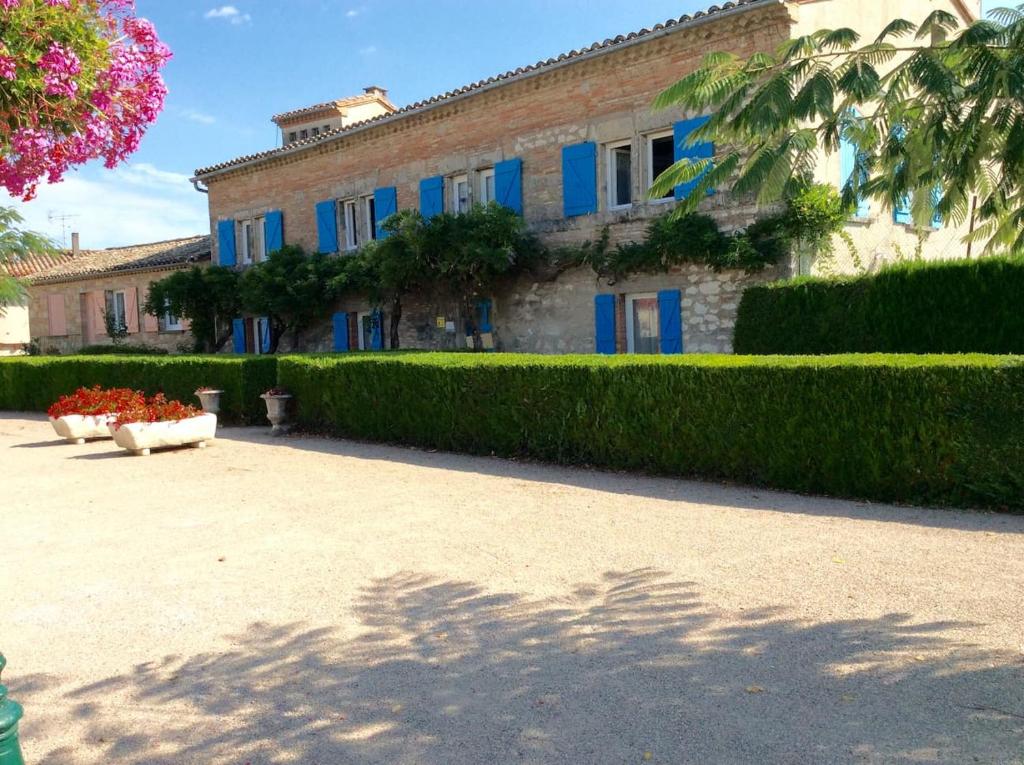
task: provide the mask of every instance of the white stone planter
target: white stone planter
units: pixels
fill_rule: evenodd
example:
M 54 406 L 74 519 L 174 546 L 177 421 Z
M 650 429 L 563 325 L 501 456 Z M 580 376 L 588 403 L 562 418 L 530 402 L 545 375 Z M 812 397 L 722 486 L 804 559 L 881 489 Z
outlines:
M 136 455 L 144 456 L 149 455 L 152 449 L 165 447 L 186 445 L 198 448 L 204 448 L 208 441 L 215 439 L 217 420 L 216 414 L 205 413 L 198 416 L 177 421 L 148 423 L 129 423 L 116 427 L 109 425 L 109 431 L 117 445 Z
M 215 415 L 219 413 L 220 403 L 220 397 L 224 390 L 209 390 L 207 391 L 196 391 L 195 395 L 199 398 L 203 411 Z
M 264 394 L 260 397 L 265 401 L 267 408 L 267 416 L 272 425 L 271 435 L 281 435 L 287 433 L 290 428 L 288 408 L 292 398 L 291 394 L 279 395 Z
M 101 415 L 68 415 L 49 419 L 57 435 L 71 443 L 83 444 L 86 439 L 97 438 L 110 438 L 108 426 L 115 416 L 110 414 Z

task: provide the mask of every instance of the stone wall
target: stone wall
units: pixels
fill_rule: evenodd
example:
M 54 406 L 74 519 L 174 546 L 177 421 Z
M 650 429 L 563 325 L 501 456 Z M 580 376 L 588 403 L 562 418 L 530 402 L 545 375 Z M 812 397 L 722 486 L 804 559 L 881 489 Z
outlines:
M 151 282 L 157 281 L 169 275 L 174 269 L 155 271 L 101 275 L 69 282 L 29 285 L 30 300 L 29 307 L 31 338 L 37 339 L 44 352 L 54 351 L 63 354 L 74 353 L 86 345 L 113 343 L 96 316 L 91 323 L 85 315 L 84 298 L 87 293 L 111 290 L 137 290 L 138 299 L 139 331 L 129 334 L 124 343 L 143 344 L 164 348 L 171 352 L 180 351 L 183 345 L 192 345 L 193 339 L 189 331 L 162 331 L 156 317 L 146 317 L 142 308 Z M 57 336 L 50 334 L 48 295 L 59 294 L 64 302 L 67 333 Z

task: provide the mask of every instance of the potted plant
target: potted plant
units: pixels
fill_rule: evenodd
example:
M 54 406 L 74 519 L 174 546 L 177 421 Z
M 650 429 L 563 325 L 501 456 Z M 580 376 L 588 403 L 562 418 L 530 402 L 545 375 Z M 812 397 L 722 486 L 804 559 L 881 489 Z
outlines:
M 168 401 L 163 394 L 158 394 L 139 405 L 119 412 L 115 420 L 108 426 L 116 444 L 135 455 L 145 456 L 150 454 L 153 448 L 188 445 L 197 448 L 204 448 L 209 440 L 213 440 L 216 432 L 217 416 L 177 401 Z
M 144 395 L 140 392 L 124 388 L 102 390 L 98 385 L 91 388 L 80 387 L 72 394 L 63 396 L 48 409 L 48 416 L 57 435 L 71 443 L 82 444 L 89 438 L 110 438 L 109 426 L 119 412 L 142 404 L 145 400 Z
M 203 411 L 215 415 L 219 413 L 220 405 L 220 396 L 224 391 L 220 389 L 216 389 L 204 386 L 195 391 L 195 395 L 199 398 Z
M 277 435 L 287 433 L 290 427 L 288 410 L 292 396 L 285 388 L 274 387 L 268 390 L 260 397 L 265 401 L 267 409 L 267 417 L 272 426 L 271 435 Z

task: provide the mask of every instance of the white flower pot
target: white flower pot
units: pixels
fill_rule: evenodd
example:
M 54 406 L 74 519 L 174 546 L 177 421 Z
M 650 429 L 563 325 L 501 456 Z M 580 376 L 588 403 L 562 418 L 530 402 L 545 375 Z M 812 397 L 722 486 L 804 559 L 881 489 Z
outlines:
M 188 445 L 197 448 L 204 448 L 207 442 L 215 439 L 217 420 L 216 414 L 205 413 L 198 416 L 177 421 L 146 423 L 129 423 L 116 427 L 109 425 L 109 431 L 117 445 L 136 455 L 149 455 L 152 448 Z
M 288 409 L 289 403 L 292 399 L 292 395 L 274 395 L 264 394 L 260 397 L 265 401 L 267 408 L 267 416 L 272 425 L 271 435 L 281 435 L 287 433 L 290 429 Z
M 71 443 L 83 444 L 87 438 L 110 438 L 108 426 L 115 416 L 110 414 L 100 415 L 68 415 L 49 419 L 57 435 Z
M 220 397 L 224 390 L 210 390 L 208 391 L 197 391 L 195 394 L 199 399 L 204 412 L 212 414 L 218 414 L 220 406 Z

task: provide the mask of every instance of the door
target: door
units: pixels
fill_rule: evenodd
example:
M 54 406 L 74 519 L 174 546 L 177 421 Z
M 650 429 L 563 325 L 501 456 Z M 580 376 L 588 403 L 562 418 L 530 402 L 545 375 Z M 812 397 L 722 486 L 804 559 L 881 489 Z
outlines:
M 659 354 L 659 315 L 657 294 L 653 293 L 635 295 L 628 295 L 626 299 L 627 347 L 628 353 L 649 354 Z

